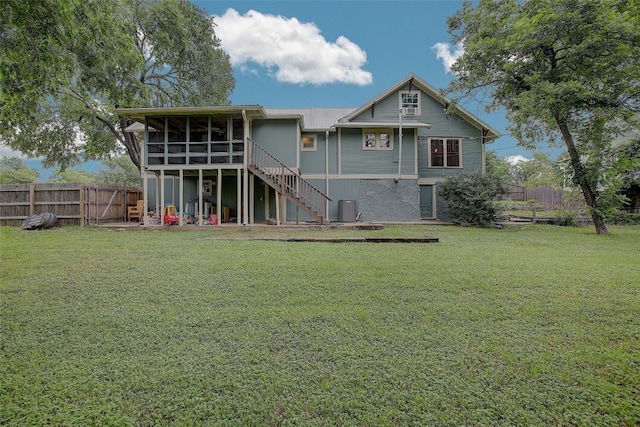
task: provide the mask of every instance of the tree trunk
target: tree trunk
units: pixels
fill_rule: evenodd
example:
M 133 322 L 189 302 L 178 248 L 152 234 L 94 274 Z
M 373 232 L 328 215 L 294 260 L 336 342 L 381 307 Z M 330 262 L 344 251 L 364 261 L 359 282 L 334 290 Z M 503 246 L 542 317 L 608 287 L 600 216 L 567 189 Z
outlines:
M 135 134 L 130 132 L 125 132 L 124 130 L 127 126 L 127 120 L 123 117 L 119 116 L 120 126 L 122 137 L 123 145 L 125 145 L 128 154 L 133 163 L 136 165 L 139 171 L 141 170 L 141 154 L 139 145 Z
M 578 153 L 571 133 L 565 120 L 556 114 L 555 119 L 558 126 L 568 151 L 575 178 L 582 191 L 585 201 L 589 207 L 591 215 L 597 234 L 609 234 L 603 217 L 596 210 L 596 197 L 587 178 L 587 175 Z

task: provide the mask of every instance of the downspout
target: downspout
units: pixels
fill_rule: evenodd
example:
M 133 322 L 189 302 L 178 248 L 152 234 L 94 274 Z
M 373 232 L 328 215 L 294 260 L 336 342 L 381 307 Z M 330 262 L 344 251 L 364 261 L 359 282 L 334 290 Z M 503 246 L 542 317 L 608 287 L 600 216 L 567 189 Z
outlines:
M 402 148 L 403 140 L 402 119 L 402 109 L 400 109 L 399 112 L 399 147 L 398 168 L 398 177 L 395 181 L 396 183 L 400 180 L 401 176 L 402 160 Z
M 329 193 L 329 130 L 326 130 L 325 135 L 325 194 L 328 195 Z M 329 212 L 329 202 L 328 198 L 325 202 L 325 220 L 328 220 Z
M 248 140 L 249 130 L 249 126 L 245 109 L 243 109 L 242 113 L 244 132 L 244 158 L 243 165 L 244 169 L 243 184 L 243 201 L 242 203 L 244 207 L 243 212 L 243 224 L 246 225 L 248 224 L 249 207 L 248 204 L 248 170 L 249 148 Z
M 482 173 L 483 177 L 486 173 L 486 153 L 484 137 L 484 129 L 481 128 L 480 132 L 481 152 L 481 157 L 482 161 L 481 163 Z

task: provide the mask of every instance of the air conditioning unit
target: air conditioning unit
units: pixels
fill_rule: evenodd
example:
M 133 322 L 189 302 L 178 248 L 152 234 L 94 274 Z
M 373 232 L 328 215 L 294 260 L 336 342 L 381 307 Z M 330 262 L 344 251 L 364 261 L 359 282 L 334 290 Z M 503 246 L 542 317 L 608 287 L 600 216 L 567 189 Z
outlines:
M 418 108 L 403 108 L 402 111 L 403 116 L 417 116 L 419 111 Z

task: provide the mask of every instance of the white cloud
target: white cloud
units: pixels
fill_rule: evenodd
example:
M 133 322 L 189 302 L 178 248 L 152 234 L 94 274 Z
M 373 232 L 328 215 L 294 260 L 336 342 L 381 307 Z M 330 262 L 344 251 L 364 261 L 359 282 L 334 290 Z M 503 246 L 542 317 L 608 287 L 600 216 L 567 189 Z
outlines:
M 22 152 L 14 150 L 0 141 L 0 157 L 18 157 L 22 159 L 26 158 L 26 157 Z
M 447 73 L 451 72 L 451 66 L 456 62 L 458 58 L 464 54 L 464 49 L 462 44 L 457 44 L 453 46 L 447 43 L 436 43 L 432 48 L 436 53 L 436 57 L 443 62 L 443 64 Z
M 280 82 L 299 84 L 312 84 L 341 83 L 361 85 L 371 84 L 373 80 L 372 74 L 362 69 L 367 60 L 366 53 L 359 46 L 343 36 L 339 36 L 335 42 L 329 42 L 322 35 L 318 27 L 313 23 L 303 23 L 294 18 L 265 14 L 252 10 L 243 15 L 232 9 L 228 9 L 223 16 L 213 16 L 216 27 L 216 34 L 221 40 L 222 47 L 229 55 L 233 66 L 248 70 L 255 71 L 249 64 L 253 63 L 266 68 Z
M 516 165 L 523 162 L 527 162 L 531 160 L 521 155 L 511 155 L 506 157 L 505 158 L 505 159 L 508 163 L 512 165 Z

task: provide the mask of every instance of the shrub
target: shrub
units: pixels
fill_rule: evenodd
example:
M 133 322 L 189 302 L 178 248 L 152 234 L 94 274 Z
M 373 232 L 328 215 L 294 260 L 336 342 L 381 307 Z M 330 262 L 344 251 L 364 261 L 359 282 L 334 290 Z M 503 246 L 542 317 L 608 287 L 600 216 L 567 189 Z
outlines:
M 640 224 L 640 214 L 635 213 L 631 213 L 621 210 L 610 216 L 606 218 L 608 222 L 621 225 L 633 225 Z
M 555 221 L 557 225 L 564 226 L 579 226 L 577 218 L 578 216 L 578 212 L 573 210 L 568 210 L 561 207 L 555 210 Z
M 496 217 L 501 211 L 497 199 L 508 192 L 501 180 L 495 175 L 488 175 L 484 176 L 479 172 L 461 173 L 448 177 L 440 186 L 439 193 L 447 203 L 447 210 L 458 223 L 486 226 L 495 221 Z

